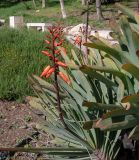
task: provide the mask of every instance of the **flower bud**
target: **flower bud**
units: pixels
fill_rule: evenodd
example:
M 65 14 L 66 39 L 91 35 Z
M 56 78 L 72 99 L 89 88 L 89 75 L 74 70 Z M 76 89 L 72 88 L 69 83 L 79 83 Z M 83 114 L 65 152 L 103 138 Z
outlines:
M 70 84 L 70 80 L 64 73 L 60 72 L 58 74 L 66 83 Z
M 56 62 L 56 64 L 62 67 L 66 67 L 68 66 L 64 63 L 60 61 Z
M 46 40 L 44 41 L 48 44 L 50 44 L 50 41 Z
M 40 76 L 40 77 L 45 76 L 46 76 L 46 75 L 50 69 L 51 68 L 50 65 L 46 67 Z
M 52 55 L 47 51 L 43 51 L 41 52 L 49 57 L 52 57 Z

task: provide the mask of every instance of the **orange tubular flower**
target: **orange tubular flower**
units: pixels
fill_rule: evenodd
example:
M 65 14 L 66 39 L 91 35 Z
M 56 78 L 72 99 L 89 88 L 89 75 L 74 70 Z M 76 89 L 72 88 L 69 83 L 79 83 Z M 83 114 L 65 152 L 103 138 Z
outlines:
M 46 40 L 44 41 L 48 44 L 50 44 L 50 41 Z
M 60 61 L 56 62 L 56 64 L 62 67 L 66 67 L 68 66 L 64 63 Z
M 48 69 L 50 70 L 46 73 L 49 74 L 51 75 L 55 70 L 55 68 L 50 68 L 52 69 Z
M 50 65 L 46 67 L 40 76 L 40 77 L 45 76 L 46 76 L 46 75 L 50 69 L 51 68 Z
M 70 80 L 64 73 L 60 72 L 58 74 L 66 83 L 70 84 Z
M 47 51 L 42 51 L 42 53 L 46 55 L 51 58 L 52 58 L 52 55 Z

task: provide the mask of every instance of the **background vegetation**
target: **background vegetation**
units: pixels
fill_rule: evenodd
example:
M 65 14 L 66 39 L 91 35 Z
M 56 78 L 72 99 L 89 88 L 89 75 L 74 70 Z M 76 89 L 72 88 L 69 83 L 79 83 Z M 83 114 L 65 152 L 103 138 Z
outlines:
M 27 76 L 29 73 L 29 75 L 34 73 L 39 75 L 41 71 L 43 66 L 47 65 L 47 58 L 44 58 L 42 54 L 41 53 L 42 48 L 44 48 L 44 34 L 37 32 L 33 31 L 21 30 L 17 30 L 6 28 L 1 28 L 0 31 L 0 83 L 1 81 L 0 90 L 0 98 L 3 99 L 7 99 L 12 100 L 19 99 L 24 96 L 26 95 L 30 95 L 31 94 L 31 90 L 29 90 L 29 87 L 27 81 Z
M 65 26 L 74 25 L 85 22 L 85 16 L 81 14 L 84 12 L 86 8 L 86 6 L 82 6 L 80 0 L 72 1 L 74 0 L 65 0 L 65 7 L 67 14 L 68 17 L 65 19 L 63 19 L 61 15 L 61 11 L 60 7 L 59 0 L 51 0 L 47 1 L 46 6 L 46 8 L 41 9 L 41 5 L 39 1 L 35 1 L 37 6 L 35 10 L 31 0 L 23 2 L 22 1 L 19 3 L 14 3 L 12 2 L 10 3 L 2 0 L 0 3 L 0 18 L 2 18 L 6 19 L 6 22 L 8 26 L 9 16 L 19 15 L 17 16 L 23 16 L 24 18 L 24 22 L 42 22 L 49 23 L 58 22 L 58 21 L 64 24 Z M 91 6 L 90 21 L 90 25 L 95 28 L 108 28 L 109 26 L 107 19 L 106 21 L 98 22 L 96 16 L 96 12 L 95 5 L 89 5 Z M 111 5 L 107 4 L 102 6 L 102 9 L 106 11 L 103 13 L 106 18 L 111 18 L 115 12 L 115 8 Z

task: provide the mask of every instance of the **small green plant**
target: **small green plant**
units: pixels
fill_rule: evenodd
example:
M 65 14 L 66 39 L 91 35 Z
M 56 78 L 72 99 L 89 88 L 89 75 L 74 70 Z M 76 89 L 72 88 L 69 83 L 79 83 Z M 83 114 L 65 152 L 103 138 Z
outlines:
M 26 115 L 24 118 L 24 119 L 26 122 L 30 122 L 32 119 L 33 118 L 29 115 Z
M 16 142 L 17 144 L 21 143 L 23 139 L 21 138 L 16 138 Z
M 4 119 L 5 118 L 4 114 L 0 113 L 0 119 Z

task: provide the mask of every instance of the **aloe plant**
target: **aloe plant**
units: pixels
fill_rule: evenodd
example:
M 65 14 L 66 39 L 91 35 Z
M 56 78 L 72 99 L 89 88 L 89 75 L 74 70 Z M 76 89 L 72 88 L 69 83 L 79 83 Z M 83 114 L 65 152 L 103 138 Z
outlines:
M 82 54 L 78 55 L 72 50 L 71 54 L 71 58 L 63 52 L 63 50 L 57 46 L 65 62 L 66 66 L 68 66 L 68 70 L 64 70 L 53 58 L 48 53 L 43 51 L 43 53 L 49 56 L 54 62 L 54 64 L 58 64 L 55 69 L 57 72 L 56 74 L 57 78 L 55 78 L 55 73 L 53 76 L 54 69 L 49 72 L 52 67 L 48 66 L 41 75 L 50 76 L 53 83 L 49 83 L 45 80 L 39 77 L 34 75 L 29 77 L 29 81 L 33 89 L 37 96 L 32 98 L 29 103 L 33 107 L 40 110 L 44 114 L 46 118 L 41 120 L 41 122 L 36 125 L 37 129 L 50 134 L 54 135 L 54 139 L 51 141 L 56 148 L 52 147 L 35 149 L 31 148 L 20 148 L 4 149 L 7 150 L 16 151 L 35 152 L 44 153 L 48 154 L 50 159 L 57 160 L 66 160 L 70 159 L 83 160 L 114 160 L 119 150 L 119 143 L 118 139 L 120 135 L 121 131 L 104 132 L 96 128 L 92 128 L 92 119 L 94 121 L 103 115 L 104 113 L 107 114 L 107 110 L 111 108 L 114 109 L 118 107 L 121 109 L 121 106 L 117 105 L 120 101 L 124 94 L 125 86 L 131 93 L 129 85 L 132 85 L 129 78 L 126 77 L 126 73 L 121 71 L 120 65 L 121 67 L 122 61 L 126 60 L 125 55 L 118 58 L 118 54 L 114 56 L 114 59 L 109 57 L 113 55 L 119 53 L 119 55 L 122 55 L 122 51 L 120 54 L 116 49 L 105 46 L 105 43 L 99 40 L 95 45 L 96 49 L 90 49 L 90 53 L 88 56 L 88 66 L 83 65 L 84 63 Z M 69 84 L 58 76 L 58 72 L 62 72 L 69 79 L 71 83 Z M 100 44 L 101 49 L 106 49 L 110 54 L 109 56 L 97 49 Z M 57 103 L 57 97 L 60 101 L 60 106 Z M 58 84 L 58 91 L 55 84 L 56 81 Z M 62 111 L 62 118 L 59 116 Z M 116 74 L 113 77 L 113 71 Z M 88 106 L 83 108 L 83 105 Z M 51 42 L 45 41 L 49 44 Z M 93 103 L 94 108 L 91 107 Z M 89 44 L 85 44 L 90 47 Z M 116 51 L 113 53 L 110 51 Z M 64 63 L 60 63 L 63 66 Z M 127 85 L 123 85 L 124 82 Z M 60 112 L 59 111 L 59 106 L 60 108 Z
M 138 106 L 139 102 L 138 98 L 139 94 L 138 95 L 139 81 L 139 60 L 138 55 L 139 43 L 139 28 L 138 21 L 139 17 L 138 13 L 128 8 L 121 5 L 122 4 L 117 4 L 117 6 L 125 15 L 120 16 L 119 22 L 111 21 L 111 25 L 114 31 L 111 35 L 119 42 L 115 45 L 110 45 L 106 39 L 100 38 L 90 37 L 90 41 L 93 40 L 91 43 L 84 44 L 89 47 L 97 49 L 100 51 L 100 55 L 103 56 L 103 61 L 108 58 L 109 62 L 102 67 L 100 66 L 80 66 L 80 70 L 90 76 L 93 72 L 97 73 L 106 74 L 110 76 L 116 82 L 118 91 L 119 101 L 108 104 L 107 105 L 103 103 L 98 104 L 93 101 L 84 102 L 84 106 L 94 109 L 106 110 L 107 111 L 96 120 L 89 121 L 84 124 L 84 127 L 88 129 L 92 128 L 92 126 L 95 128 L 99 128 L 104 131 L 114 131 L 122 129 L 133 128 L 133 129 L 129 135 L 130 138 L 137 139 L 139 138 L 139 132 L 138 128 L 139 120 L 139 116 L 138 112 L 139 108 Z M 130 18 L 128 20 L 127 16 Z
M 34 90 L 37 94 L 39 98 L 33 98 L 30 102 L 31 106 L 41 110 L 48 119 L 42 123 L 37 125 L 37 128 L 43 130 L 52 134 L 56 137 L 52 142 L 56 144 L 61 146 L 61 149 L 64 153 L 64 147 L 73 150 L 75 147 L 75 151 L 79 149 L 83 149 L 81 153 L 77 152 L 74 156 L 75 159 L 95 159 L 93 160 L 102 159 L 102 160 L 109 159 L 115 159 L 117 154 L 119 150 L 118 139 L 121 131 L 115 132 L 107 132 L 105 133 L 97 129 L 92 129 L 88 131 L 83 129 L 83 125 L 85 121 L 91 121 L 92 117 L 97 118 L 104 112 L 102 111 L 93 111 L 82 106 L 83 102 L 86 101 L 93 100 L 101 103 L 110 100 L 106 97 L 109 96 L 107 88 L 111 87 L 113 88 L 113 92 L 115 92 L 115 87 L 117 87 L 113 81 L 107 78 L 108 77 L 98 73 L 91 74 L 96 77 L 93 80 L 92 77 L 88 77 L 79 70 L 81 63 L 73 50 L 72 51 L 72 59 L 63 53 L 62 54 L 66 64 L 70 66 L 68 72 L 60 68 L 60 70 L 69 76 L 71 82 L 71 86 L 62 80 L 63 79 L 58 78 L 58 82 L 60 89 L 61 104 L 64 115 L 64 121 L 68 127 L 72 132 L 66 130 L 59 119 L 57 110 L 55 106 L 56 102 L 56 91 L 53 85 L 40 78 L 35 75 L 29 78 L 30 83 Z M 97 58 L 96 54 L 94 57 L 90 55 L 89 61 L 90 64 L 100 60 L 101 62 L 101 57 Z M 62 157 L 59 158 L 65 158 L 69 159 L 71 158 L 65 151 L 65 155 L 60 153 L 58 154 Z M 55 152 L 52 154 L 56 156 Z M 57 157 L 54 158 L 57 159 Z

